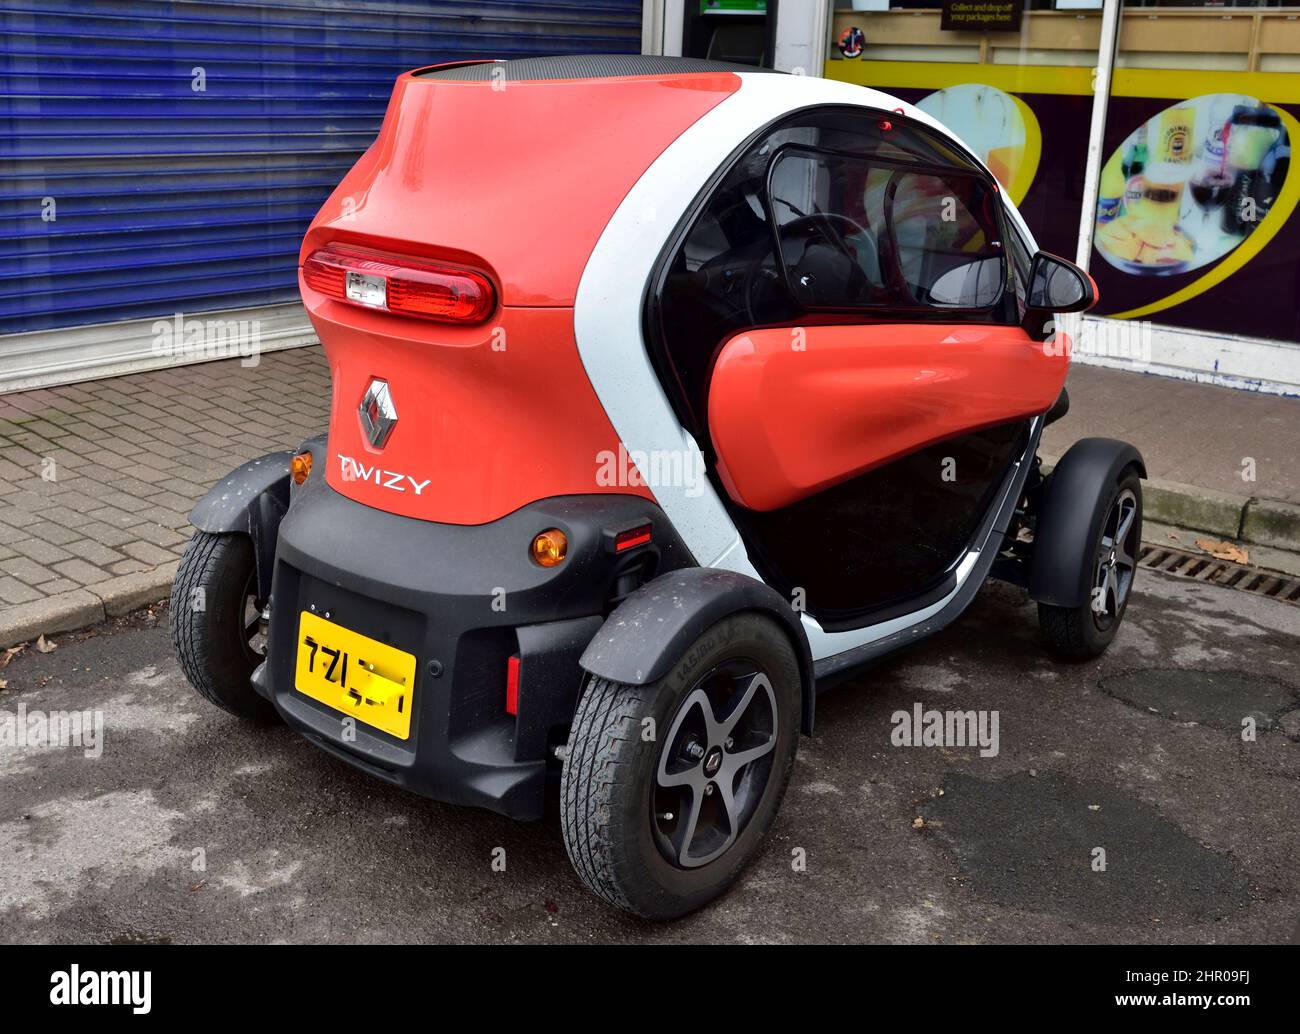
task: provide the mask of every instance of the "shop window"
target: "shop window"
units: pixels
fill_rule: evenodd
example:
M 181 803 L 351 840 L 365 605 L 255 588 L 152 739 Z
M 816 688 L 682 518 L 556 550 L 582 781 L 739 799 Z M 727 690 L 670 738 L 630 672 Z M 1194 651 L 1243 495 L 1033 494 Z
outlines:
M 1094 315 L 1218 334 L 1300 342 L 1300 318 L 1292 301 L 1297 280 L 1296 216 L 1297 186 L 1290 167 L 1300 109 L 1295 100 L 1295 70 L 1300 67 L 1300 40 L 1293 31 L 1295 12 L 1211 10 L 1164 10 L 1163 5 L 1126 3 L 1108 96 L 1095 208 L 1092 213 L 1090 270 L 1101 296 Z

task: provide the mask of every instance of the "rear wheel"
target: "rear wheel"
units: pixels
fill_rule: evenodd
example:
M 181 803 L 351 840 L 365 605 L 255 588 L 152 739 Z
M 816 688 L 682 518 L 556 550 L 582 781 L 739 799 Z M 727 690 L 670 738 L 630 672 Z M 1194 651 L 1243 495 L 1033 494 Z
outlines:
M 586 687 L 575 716 L 560 786 L 564 841 L 576 871 L 589 889 L 615 905 L 647 918 L 674 918 L 700 907 L 726 890 L 756 853 L 772 823 L 788 783 L 797 745 L 801 680 L 796 659 L 786 635 L 769 620 L 751 613 L 726 618 L 699 637 L 668 676 L 649 686 L 632 686 L 593 677 Z
M 271 721 L 277 716 L 273 706 L 252 689 L 249 677 L 265 657 L 265 630 L 260 619 L 264 602 L 258 598 L 255 562 L 251 541 L 243 533 L 215 534 L 199 531 L 193 535 L 182 558 L 172 589 L 169 617 L 171 634 L 182 670 L 195 689 L 210 702 L 239 717 L 256 721 Z
M 1040 626 L 1049 648 L 1056 655 L 1069 660 L 1086 660 L 1101 655 L 1114 637 L 1125 613 L 1135 575 L 1141 540 L 1142 516 L 1141 480 L 1137 471 L 1130 467 L 1123 471 L 1109 492 L 1098 537 L 1089 553 L 1080 560 L 1089 566 L 1089 598 L 1081 605 L 1071 608 L 1039 603 Z

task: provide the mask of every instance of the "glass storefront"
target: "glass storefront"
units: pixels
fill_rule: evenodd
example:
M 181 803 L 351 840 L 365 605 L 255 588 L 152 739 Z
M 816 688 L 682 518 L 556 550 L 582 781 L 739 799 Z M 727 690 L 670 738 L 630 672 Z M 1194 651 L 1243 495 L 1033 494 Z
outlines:
M 1300 130 L 1300 10 L 1273 7 L 1170 9 L 1132 6 L 1125 9 L 1108 100 L 1091 267 L 1103 294 L 1099 314 L 1212 332 L 1300 342 L 1295 296 L 1300 270 L 1300 218 L 1294 217 L 1300 181 L 1288 176 L 1292 140 Z
M 1106 47 L 1102 0 L 947 0 L 835 0 L 825 76 L 898 94 L 956 130 L 999 177 L 1045 249 L 1070 257 L 1085 256 L 1103 298 L 1096 314 L 1117 319 L 1152 321 L 1166 327 L 1292 343 L 1300 342 L 1300 318 L 1294 301 L 1300 281 L 1300 176 L 1289 177 L 1291 142 L 1300 131 L 1300 8 L 1250 4 L 1126 3 L 1117 11 L 1113 60 Z M 975 18 L 1019 27 L 972 31 L 965 27 Z M 1091 171 L 1095 205 L 1088 192 L 1090 136 L 1101 132 Z M 1104 108 L 1104 129 L 1092 119 L 1095 94 Z M 1096 71 L 1114 64 L 1109 78 Z

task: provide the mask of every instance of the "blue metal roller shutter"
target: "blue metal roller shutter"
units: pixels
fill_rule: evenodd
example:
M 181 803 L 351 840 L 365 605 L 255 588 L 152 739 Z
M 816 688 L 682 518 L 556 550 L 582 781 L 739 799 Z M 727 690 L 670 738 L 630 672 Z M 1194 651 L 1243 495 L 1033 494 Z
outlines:
M 304 229 L 326 196 L 377 133 L 394 77 L 404 70 L 451 59 L 640 51 L 641 0 L 463 2 L 397 0 L 0 0 L 0 264 L 6 279 L 0 302 L 0 336 L 172 314 L 276 304 L 296 300 L 296 252 Z

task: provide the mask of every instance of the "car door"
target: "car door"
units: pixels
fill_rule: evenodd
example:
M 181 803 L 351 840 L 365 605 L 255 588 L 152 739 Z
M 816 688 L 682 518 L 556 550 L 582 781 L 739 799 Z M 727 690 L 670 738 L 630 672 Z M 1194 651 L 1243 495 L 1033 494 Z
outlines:
M 1066 359 L 1036 342 L 1021 325 L 999 189 L 988 174 L 926 131 L 874 114 L 869 120 L 835 111 L 802 127 L 781 127 L 756 146 L 721 183 L 684 240 L 677 276 L 695 278 L 681 296 L 661 293 L 659 330 L 682 394 L 696 396 L 684 407 L 709 445 L 710 469 L 756 567 L 770 583 L 802 600 L 827 629 L 854 627 L 943 594 L 1012 462 L 1027 447 L 1029 418 L 1050 408 L 1063 383 Z

